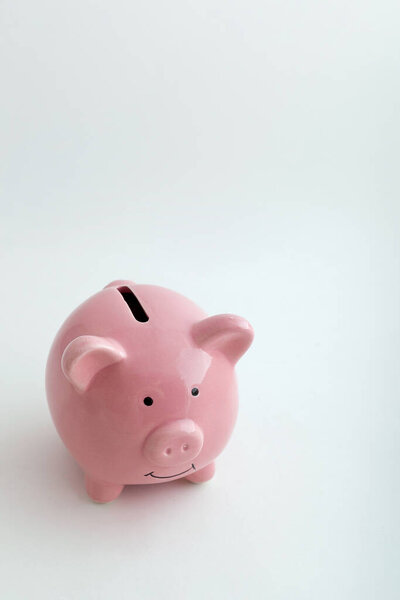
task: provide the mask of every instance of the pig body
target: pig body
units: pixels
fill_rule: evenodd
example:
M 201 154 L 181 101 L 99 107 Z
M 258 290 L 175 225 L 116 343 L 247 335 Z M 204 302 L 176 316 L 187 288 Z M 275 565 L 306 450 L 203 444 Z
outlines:
M 115 281 L 80 305 L 66 320 L 57 334 L 49 354 L 46 372 L 46 389 L 51 414 L 58 432 L 64 443 L 86 474 L 86 486 L 89 496 L 99 502 L 107 502 L 117 497 L 125 485 L 160 483 L 183 477 L 195 482 L 205 481 L 214 475 L 214 459 L 221 453 L 231 434 L 236 420 L 238 400 L 234 368 L 236 362 L 249 346 L 253 338 L 253 330 L 246 320 L 233 315 L 218 315 L 209 317 L 189 299 L 162 287 L 136 284 L 130 281 Z

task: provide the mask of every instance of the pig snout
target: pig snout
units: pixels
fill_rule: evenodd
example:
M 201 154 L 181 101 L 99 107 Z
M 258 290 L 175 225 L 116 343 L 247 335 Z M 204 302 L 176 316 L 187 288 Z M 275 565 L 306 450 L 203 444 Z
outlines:
M 143 448 L 144 455 L 150 463 L 165 467 L 179 465 L 193 461 L 201 451 L 203 444 L 203 432 L 191 419 L 183 419 L 171 422 L 161 426 L 151 432 L 146 439 Z

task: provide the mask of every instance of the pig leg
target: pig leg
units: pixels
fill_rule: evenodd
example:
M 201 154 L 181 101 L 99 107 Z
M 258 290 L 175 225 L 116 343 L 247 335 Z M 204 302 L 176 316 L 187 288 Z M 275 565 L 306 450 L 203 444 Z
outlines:
M 97 481 L 93 479 L 88 475 L 86 475 L 85 482 L 86 486 L 86 490 L 90 498 L 94 501 L 98 503 L 106 503 L 111 501 L 115 499 L 119 496 L 123 489 L 124 485 L 113 484 Z
M 187 480 L 193 483 L 202 483 L 207 481 L 211 479 L 215 472 L 215 461 L 205 467 L 191 474 L 186 477 Z

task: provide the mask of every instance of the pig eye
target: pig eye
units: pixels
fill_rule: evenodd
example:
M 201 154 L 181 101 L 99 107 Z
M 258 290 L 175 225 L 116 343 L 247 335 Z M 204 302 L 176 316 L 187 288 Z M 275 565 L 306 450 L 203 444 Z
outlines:
M 153 403 L 153 399 L 150 397 L 145 397 L 143 401 L 146 406 L 151 406 Z
M 191 394 L 194 396 L 198 396 L 199 394 L 199 389 L 196 387 L 194 387 L 193 389 L 192 387 Z

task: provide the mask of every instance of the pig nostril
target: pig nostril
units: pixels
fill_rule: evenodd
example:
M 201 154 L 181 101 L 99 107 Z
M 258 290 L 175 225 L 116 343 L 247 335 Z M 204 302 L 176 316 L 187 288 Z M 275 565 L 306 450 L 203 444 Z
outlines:
M 182 449 L 183 451 L 187 451 L 189 448 L 189 444 L 186 443 L 182 445 Z
M 165 454 L 168 455 L 170 455 L 172 451 L 173 450 L 169 447 L 165 450 Z

